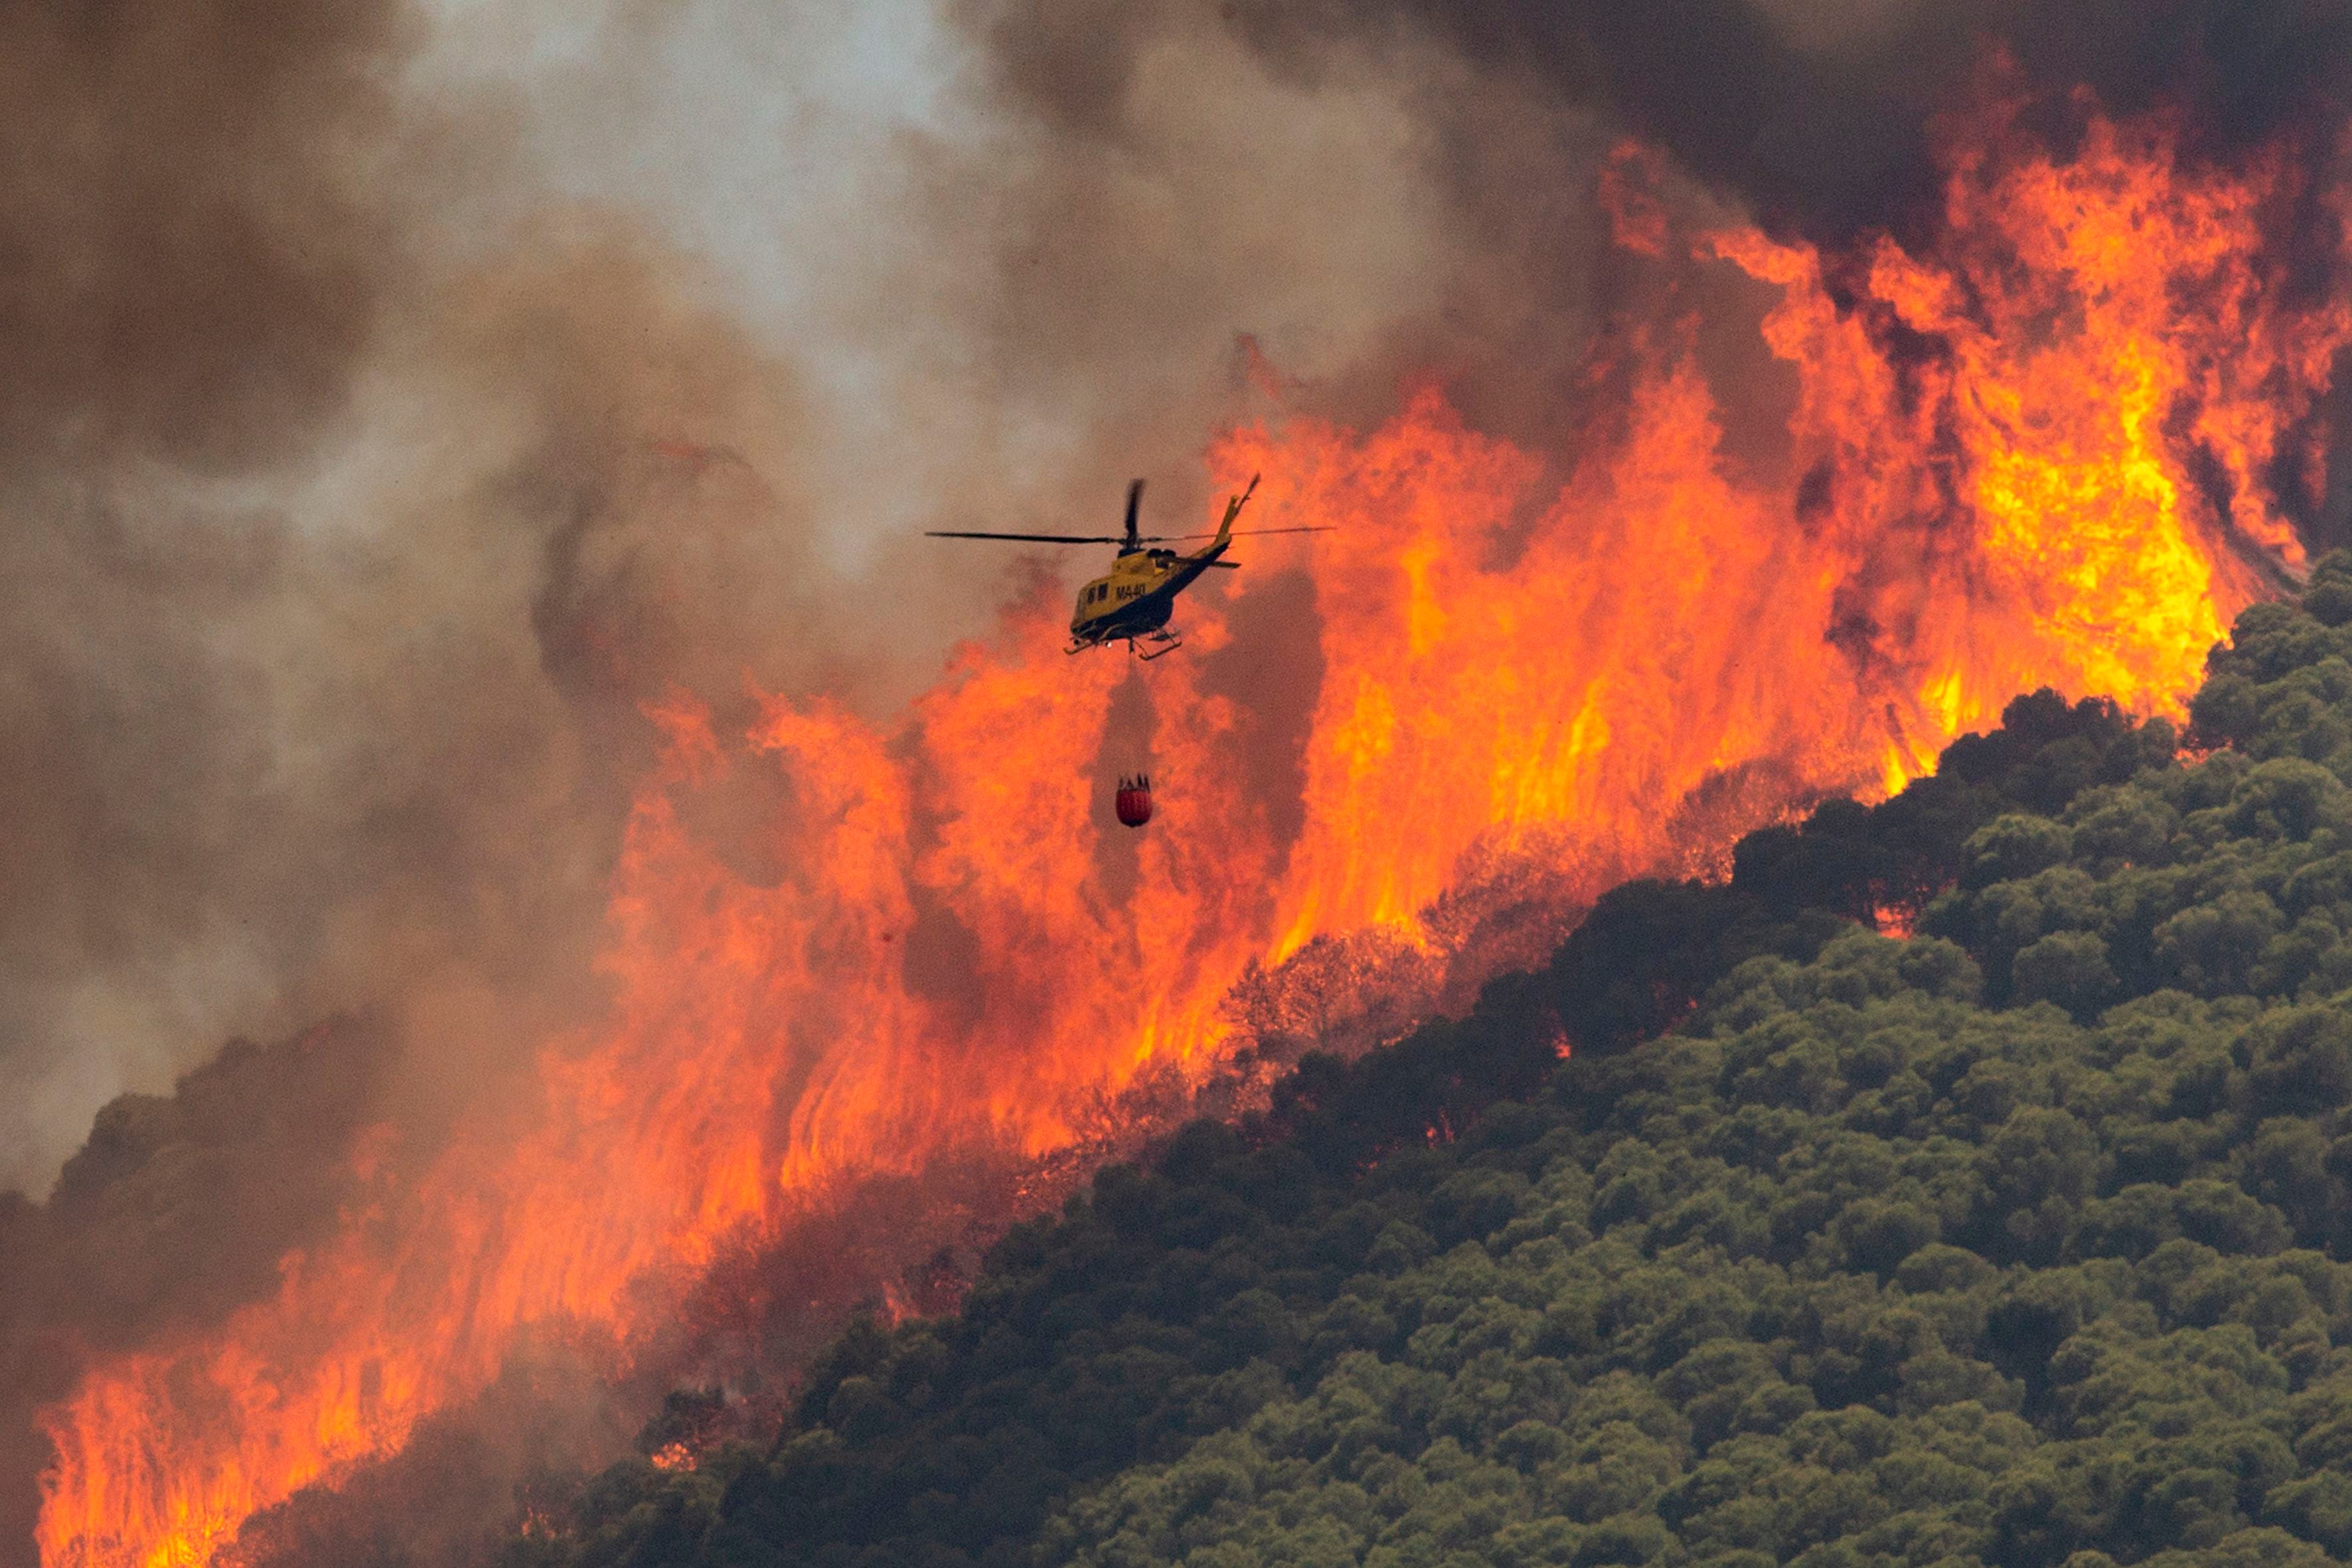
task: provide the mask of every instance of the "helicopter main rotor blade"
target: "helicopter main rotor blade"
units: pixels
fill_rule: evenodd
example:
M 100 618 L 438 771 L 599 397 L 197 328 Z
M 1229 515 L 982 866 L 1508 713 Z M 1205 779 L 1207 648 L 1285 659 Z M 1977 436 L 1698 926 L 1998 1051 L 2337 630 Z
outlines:
M 1336 531 L 1336 527 L 1332 525 L 1282 528 L 1260 530 L 1234 530 L 1229 536 L 1234 538 L 1278 534 Z M 1171 536 L 1144 536 L 1140 542 L 1165 542 L 1213 538 L 1218 537 L 1213 531 L 1186 535 Z
M 1095 544 L 1122 542 L 1120 536 L 1087 536 L 956 531 L 926 531 L 926 537 L 993 540 L 1035 542 Z
M 1144 487 L 1144 480 L 1139 477 L 1131 482 L 1126 507 L 1123 542 L 1131 547 L 1139 542 L 1138 528 L 1139 524 L 1139 499 Z

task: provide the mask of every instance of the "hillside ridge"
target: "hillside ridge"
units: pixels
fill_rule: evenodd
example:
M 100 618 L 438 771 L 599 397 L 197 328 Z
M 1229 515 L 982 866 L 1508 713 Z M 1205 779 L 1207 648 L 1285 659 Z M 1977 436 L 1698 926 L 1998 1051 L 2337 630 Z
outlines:
M 1310 1057 L 1257 1118 L 1185 1128 L 1150 1167 L 1111 1166 L 1059 1215 L 1013 1227 L 952 1316 L 889 1326 L 861 1317 L 813 1369 L 792 1422 L 772 1444 L 709 1440 L 723 1397 L 681 1394 L 641 1439 L 647 1457 L 541 1493 L 532 1527 L 503 1550 L 510 1568 L 676 1564 L 1361 1564 L 1370 1568 L 1899 1563 L 2015 1568 L 2329 1563 L 2352 1541 L 2352 556 L 2322 561 L 2301 604 L 2256 606 L 2211 658 L 2185 758 L 2173 726 L 2040 693 L 2012 703 L 2000 731 L 1956 742 L 1936 773 L 1874 808 L 1840 801 L 1741 842 L 1727 884 L 1633 883 L 1605 897 L 1546 970 L 1490 984 L 1473 1012 L 1351 1064 Z

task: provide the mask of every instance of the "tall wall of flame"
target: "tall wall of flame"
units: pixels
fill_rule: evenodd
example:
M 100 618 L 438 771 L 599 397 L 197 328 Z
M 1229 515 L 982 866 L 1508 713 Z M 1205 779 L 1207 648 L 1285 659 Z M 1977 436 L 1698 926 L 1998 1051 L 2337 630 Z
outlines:
M 1621 192 L 1620 241 L 1668 272 L 1732 274 L 1769 291 L 1763 342 L 1797 386 L 1784 478 L 1732 461 L 1685 299 L 1620 324 L 1591 365 L 1605 412 L 1561 436 L 1557 461 L 1470 431 L 1432 386 L 1371 429 L 1295 420 L 1232 431 L 1207 453 L 1220 487 L 1263 471 L 1259 521 L 1334 527 L 1315 539 L 1252 542 L 1235 594 L 1294 570 L 1311 581 L 1320 664 L 1295 825 L 1246 784 L 1254 714 L 1204 677 L 1246 606 L 1196 594 L 1181 611 L 1193 651 L 1136 674 L 1118 656 L 1062 657 L 1058 603 L 1021 606 L 888 727 L 824 702 L 768 699 L 748 732 L 724 731 L 684 695 L 660 708 L 667 759 L 637 799 L 613 896 L 606 963 L 617 1000 L 604 1026 L 546 1045 L 528 1130 L 469 1124 L 419 1182 L 376 1182 L 331 1240 L 286 1261 L 282 1289 L 213 1330 L 100 1366 L 45 1420 L 57 1449 L 38 1533 L 49 1568 L 203 1563 L 254 1511 L 405 1440 L 424 1416 L 478 1393 L 527 1326 L 567 1322 L 609 1337 L 624 1360 L 701 1265 L 873 1173 L 919 1173 L 961 1150 L 1051 1155 L 1093 1137 L 1119 1093 L 1152 1079 L 1196 1079 L 1227 1044 L 1226 995 L 1252 964 L 1278 964 L 1317 937 L 1379 927 L 1444 963 L 1465 940 L 1434 908 L 1534 886 L 1559 910 L 1628 873 L 1685 863 L 1694 802 L 1728 793 L 1715 837 L 1834 790 L 1890 790 L 2033 685 L 2176 712 L 2232 614 L 2302 563 L 2281 495 L 2319 463 L 2308 416 L 2352 328 L 2343 300 L 2289 289 L 2267 238 L 2282 209 L 2311 199 L 2285 150 L 2221 168 L 2188 163 L 2164 118 L 2105 122 L 2062 161 L 1994 110 L 1949 149 L 1941 239 L 1929 254 L 1882 241 L 1832 255 L 1746 230 L 1687 235 Z M 1120 870 L 1098 795 L 1113 712 L 1127 680 L 1146 682 L 1162 815 Z M 694 833 L 684 802 L 746 770 L 781 779 L 765 879 Z M 926 974 L 943 931 L 960 954 L 951 990 Z

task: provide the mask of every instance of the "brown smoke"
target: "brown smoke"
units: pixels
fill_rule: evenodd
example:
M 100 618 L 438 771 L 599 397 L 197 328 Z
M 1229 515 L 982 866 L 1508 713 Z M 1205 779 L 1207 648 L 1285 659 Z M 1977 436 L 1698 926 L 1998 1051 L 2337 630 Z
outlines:
M 354 1164 L 422 1158 L 463 1100 L 503 1093 L 507 1075 L 565 1018 L 596 1005 L 586 960 L 622 815 L 650 742 L 639 705 L 676 685 L 724 710 L 751 683 L 881 704 L 950 635 L 982 624 L 1009 571 L 906 541 L 872 552 L 875 577 L 846 584 L 812 542 L 858 517 L 818 516 L 852 458 L 832 447 L 797 367 L 736 321 L 695 260 L 637 215 L 536 189 L 524 135 L 534 106 L 490 87 L 422 99 L 403 85 L 430 38 L 423 17 L 390 0 L 299 16 L 226 4 L 86 8 L 0 19 L 8 201 L 0 219 L 15 287 L 0 296 L 0 839 L 15 895 L 0 913 L 0 1058 L 18 1091 L 0 1112 L 0 1184 L 40 1191 L 118 1091 L 159 1090 L 240 1029 L 303 1043 L 230 1054 L 168 1097 L 116 1100 L 47 1205 L 0 1209 L 0 1250 L 13 1285 L 0 1338 L 0 1558 L 20 1554 L 32 1501 L 29 1409 L 69 1384 L 74 1363 L 216 1322 L 272 1284 L 275 1261 L 332 1219 Z M 1209 430 L 1251 396 L 1245 333 L 1309 376 L 1342 381 L 1459 268 L 1441 213 L 1428 209 L 1422 128 L 1392 77 L 1367 63 L 1305 91 L 1214 32 L 1177 38 L 1136 72 L 1124 152 L 1071 143 L 982 74 L 961 110 L 986 123 L 976 135 L 902 138 L 874 171 L 879 205 L 853 275 L 830 279 L 819 308 L 837 335 L 870 344 L 904 435 L 890 458 L 925 476 L 939 522 L 1110 514 L 1131 471 L 1159 477 L 1152 500 L 1171 518 L 1202 499 L 1185 485 Z M 652 47 L 667 25 L 660 7 L 622 8 L 592 71 Z M 723 840 L 773 804 L 711 803 L 697 829 Z M 317 1034 L 301 1026 L 341 1008 L 371 1006 L 371 1023 Z
M 2063 0 L 1715 0 L 1318 4 L 954 0 L 950 127 L 903 130 L 844 174 L 867 199 L 810 291 L 826 331 L 866 352 L 890 442 L 846 449 L 805 365 L 751 328 L 691 252 L 635 213 L 545 192 L 523 144 L 537 106 L 496 93 L 426 102 L 402 91 L 429 24 L 396 0 L 286 7 L 152 0 L 1 15 L 0 578 L 0 839 L 12 892 L 0 916 L 0 1186 L 41 1191 L 118 1090 L 162 1089 L 236 1031 L 296 1043 L 228 1055 L 164 1099 L 118 1101 L 47 1206 L 0 1198 L 0 1278 L 40 1281 L 0 1310 L 0 1562 L 23 1550 L 35 1456 L 18 1434 L 80 1355 L 205 1323 L 268 1288 L 274 1259 L 329 1222 L 354 1154 L 412 1158 L 456 1102 L 492 1094 L 555 1025 L 596 1003 L 586 969 L 618 825 L 649 742 L 639 705 L 681 685 L 726 710 L 752 683 L 887 705 L 1024 569 L 912 539 L 915 526 L 1107 528 L 1129 474 L 1149 473 L 1160 517 L 1199 512 L 1198 448 L 1222 419 L 1274 405 L 1362 420 L 1390 410 L 1401 375 L 1438 374 L 1472 423 L 1547 452 L 1572 427 L 1592 333 L 1641 308 L 1592 195 L 1629 132 L 1668 151 L 1662 198 L 1827 238 L 1927 221 L 1927 122 L 2003 38 L 2036 82 L 2088 81 L 2121 110 L 2180 97 L 2220 138 L 2250 139 L 2332 98 L 2347 5 Z M 1297 819 L 1297 744 L 1315 696 L 1312 595 L 1297 584 L 1251 598 L 1203 678 L 1259 725 L 1252 777 L 1276 824 Z M 1701 341 L 1738 461 L 1771 465 L 1785 397 L 1736 281 L 1684 281 L 1719 341 Z M 617 6 L 564 113 L 593 118 L 690 8 Z M 915 474 L 926 516 L 857 515 L 859 465 Z M 775 805 L 761 796 L 705 802 L 695 830 L 723 842 Z M 889 526 L 851 582 L 825 552 Z M 366 1024 L 303 1034 L 312 1019 L 373 1005 Z M 1150 715 L 1125 697 L 1118 733 L 1141 746 Z M 747 40 L 767 19 L 718 5 Z
M 2310 161 L 2340 161 L 2352 91 L 2352 2 L 2308 0 L 1190 0 L 1137 10 L 1092 0 L 960 0 L 1000 93 L 1054 133 L 1062 169 L 1128 162 L 1170 144 L 1140 112 L 1156 60 L 1216 60 L 1240 47 L 1281 89 L 1320 98 L 1349 81 L 1380 81 L 1414 129 L 1393 145 L 1431 226 L 1460 242 L 1428 256 L 1419 306 L 1396 311 L 1384 331 L 1388 353 L 1361 353 L 1306 387 L 1293 403 L 1350 416 L 1383 405 L 1398 369 L 1437 374 L 1470 423 L 1536 451 L 1556 450 L 1577 415 L 1592 339 L 1616 315 L 1653 317 L 1627 298 L 1607 230 L 1592 223 L 1594 186 L 1625 137 L 1659 151 L 1685 216 L 1743 219 L 1838 251 L 1877 231 L 1927 245 L 1941 218 L 1937 123 L 2000 92 L 2027 99 L 2036 129 L 2063 149 L 2095 107 L 2116 116 L 2169 110 L 2187 127 L 2186 156 L 2228 158 L 2284 135 Z M 1686 299 L 1722 342 L 1700 345 L 1717 396 L 1731 404 L 1731 445 L 1769 463 L 1781 373 L 1756 351 L 1751 302 Z M 2293 286 L 2318 291 L 2340 285 L 2341 216 L 2316 200 L 2296 212 L 2280 249 L 2313 263 Z M 2317 542 L 2332 542 L 2352 525 L 2352 481 L 2339 477 L 2333 495 L 2297 519 Z M 2339 392 L 2318 415 L 2330 430 L 2352 426 L 2352 396 Z M 1680 287 L 1721 292 L 1726 282 L 1697 268 Z M 1197 77 L 1202 104 L 1218 102 L 1218 74 Z
M 790 375 L 670 282 L 671 260 L 617 219 L 539 220 L 487 239 L 432 221 L 507 159 L 508 121 L 480 106 L 427 114 L 393 96 L 421 24 L 390 2 L 280 12 L 236 5 L 85 6 L 69 20 L 23 8 L 0 22 L 10 184 L 0 225 L 13 286 L 0 295 L 0 837 L 13 895 L 0 910 L 0 1056 L 17 1089 L 0 1115 L 0 1184 L 41 1188 L 108 1093 L 161 1083 L 235 1027 L 290 1028 L 334 1008 L 436 987 L 511 989 L 535 972 L 577 964 L 629 782 L 633 705 L 673 679 L 739 688 L 745 669 L 782 679 L 816 595 L 800 552 L 806 521 L 768 475 L 790 471 Z
M 1990 55 L 2005 56 L 2035 88 L 2061 94 L 2084 87 L 2119 115 L 2168 104 L 2184 110 L 2205 151 L 2245 146 L 2342 110 L 2352 79 L 2352 6 L 2336 0 L 1669 0 L 1633 6 L 1608 0 L 1379 0 L 1295 5 L 1237 0 L 1220 15 L 1285 68 L 1308 74 L 1344 40 L 1439 39 L 1476 66 L 1482 77 L 1539 83 L 1559 101 L 1601 110 L 1737 196 L 1764 222 L 1831 243 L 1866 230 L 1906 228 L 1931 218 L 1937 183 L 1930 132 L 1933 117 L 1958 106 Z
M 384 0 L 280 16 L 223 4 L 15 13 L 3 24 L 10 200 L 0 221 L 15 285 L 0 300 L 0 504 L 7 507 L 0 823 L 16 895 L 0 916 L 0 1037 L 21 1090 L 0 1123 L 0 1181 L 38 1188 L 112 1089 L 161 1081 L 234 1026 L 283 1027 L 431 973 L 462 992 L 578 954 L 626 772 L 635 705 L 674 679 L 724 701 L 743 680 L 891 691 L 873 617 L 827 615 L 843 592 L 808 542 L 828 470 L 823 409 L 627 216 L 579 210 L 516 222 L 519 106 L 422 109 L 396 87 L 427 25 Z M 1538 445 L 1570 426 L 1570 368 L 1616 299 L 1591 184 L 1624 129 L 1653 136 L 1737 200 L 1810 229 L 1895 220 L 1919 183 L 1922 118 L 2000 36 L 2049 79 L 2085 77 L 2127 109 L 2167 91 L 2194 98 L 2221 135 L 2252 135 L 2328 94 L 2345 7 L 1864 3 L 1828 9 L 1694 0 L 1657 7 L 1107 5 L 961 0 L 954 22 L 979 48 L 955 100 L 981 134 L 913 133 L 873 155 L 877 209 L 854 279 L 831 279 L 821 305 L 839 334 L 870 343 L 941 521 L 1108 516 L 1129 470 L 1161 476 L 1153 503 L 1181 510 L 1202 434 L 1251 399 L 1245 333 L 1286 376 L 1290 407 L 1377 413 L 1405 369 L 1449 376 L 1473 421 Z M 905 645 L 979 623 L 969 584 L 1007 569 L 964 556 L 944 587 L 933 555 L 908 544 L 879 552 Z M 623 7 L 594 66 L 600 81 L 658 42 L 670 11 Z M 1717 379 L 1736 388 L 1769 382 L 1754 354 Z
M 231 480 L 297 454 L 341 409 L 400 259 L 401 236 L 365 184 L 387 110 L 381 79 L 404 47 L 397 7 L 363 2 L 314 8 L 294 27 L 272 8 L 224 4 L 15 7 L 0 22 L 0 133 L 7 151 L 0 240 L 9 286 L 0 296 L 0 571 L 10 589 L 0 613 L 0 837 L 12 895 L 0 909 L 0 1039 L 18 1089 L 0 1121 L 0 1184 L 42 1180 L 62 1153 L 60 1120 L 134 1066 L 152 1078 L 165 1034 L 211 1018 L 175 1016 L 169 994 L 248 963 L 274 934 L 228 927 L 218 888 L 244 851 L 215 803 L 266 798 L 270 760 L 256 737 L 264 679 L 227 628 L 285 592 L 299 547 L 283 515 L 228 494 Z
M 490 234 L 433 222 L 511 163 L 510 119 L 495 101 L 426 110 L 396 99 L 422 24 L 391 2 L 286 10 L 230 4 L 17 8 L 0 19 L 5 291 L 0 291 L 0 838 L 11 894 L 0 910 L 0 1184 L 41 1189 L 89 1131 L 46 1205 L 0 1195 L 0 1561 L 25 1555 L 39 1458 L 29 1413 L 68 1389 L 78 1360 L 202 1328 L 275 1285 L 278 1260 L 334 1218 L 351 1169 L 417 1155 L 456 1102 L 488 1092 L 563 1017 L 595 1000 L 585 970 L 618 826 L 647 742 L 635 705 L 671 683 L 788 682 L 821 641 L 797 501 L 774 481 L 803 422 L 786 371 L 677 286 L 675 259 L 613 216 L 559 211 Z M 372 1022 L 226 1053 L 164 1097 L 115 1092 L 163 1087 L 236 1028 L 277 1031 L 370 1003 Z

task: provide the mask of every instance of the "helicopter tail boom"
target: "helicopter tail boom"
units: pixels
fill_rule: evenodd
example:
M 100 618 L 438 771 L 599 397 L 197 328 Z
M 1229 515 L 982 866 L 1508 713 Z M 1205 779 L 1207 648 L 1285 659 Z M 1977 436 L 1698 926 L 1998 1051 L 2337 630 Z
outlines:
M 1257 486 L 1260 476 L 1254 474 L 1244 492 L 1231 498 L 1212 546 L 1205 553 L 1213 558 L 1229 545 L 1233 533 L 1234 523 Z

